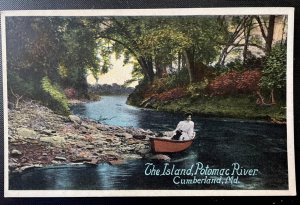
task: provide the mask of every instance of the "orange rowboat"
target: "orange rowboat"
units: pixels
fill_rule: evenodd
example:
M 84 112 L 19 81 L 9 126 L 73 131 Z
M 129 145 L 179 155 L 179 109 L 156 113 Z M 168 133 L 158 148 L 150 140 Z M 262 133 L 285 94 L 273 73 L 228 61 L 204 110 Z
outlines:
M 182 140 L 184 141 L 178 140 L 174 140 L 162 138 L 150 138 L 150 140 L 152 152 L 161 153 L 171 153 L 183 151 L 187 149 L 192 145 L 193 141 L 195 138 L 188 140 Z

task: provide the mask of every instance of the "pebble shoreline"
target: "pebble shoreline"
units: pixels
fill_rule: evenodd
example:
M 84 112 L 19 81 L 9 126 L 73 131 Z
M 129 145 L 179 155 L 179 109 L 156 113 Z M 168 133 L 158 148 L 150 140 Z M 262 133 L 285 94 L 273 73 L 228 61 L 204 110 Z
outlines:
M 77 116 L 71 115 L 67 117 L 55 114 L 52 110 L 37 103 L 30 101 L 20 103 L 18 109 L 8 109 L 8 136 L 9 172 L 21 172 L 30 168 L 47 166 L 52 165 L 62 165 L 83 163 L 95 165 L 105 162 L 115 165 L 124 163 L 128 160 L 146 158 L 150 159 L 169 160 L 170 158 L 165 155 L 153 155 L 150 148 L 149 137 L 154 137 L 157 133 L 150 130 L 144 130 L 140 128 L 132 128 L 106 125 L 87 119 L 81 119 Z

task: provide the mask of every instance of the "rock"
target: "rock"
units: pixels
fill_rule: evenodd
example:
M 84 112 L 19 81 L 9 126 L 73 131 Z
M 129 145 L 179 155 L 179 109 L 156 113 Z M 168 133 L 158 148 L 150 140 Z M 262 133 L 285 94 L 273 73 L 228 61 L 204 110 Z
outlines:
M 131 146 L 129 146 L 127 147 L 124 148 L 128 151 L 131 151 L 135 150 L 135 147 Z
M 10 109 L 11 110 L 15 109 L 15 104 L 11 102 L 8 102 L 8 108 L 10 113 Z
M 13 143 L 18 141 L 17 140 L 13 138 L 11 138 L 10 140 L 9 138 L 9 143 Z
M 66 142 L 64 138 L 59 136 L 55 136 L 51 137 L 42 137 L 41 136 L 40 141 L 43 142 L 49 143 L 56 147 L 64 147 L 65 143 Z
M 103 151 L 101 154 L 114 157 L 117 158 L 122 158 L 114 151 Z
M 10 151 L 9 156 L 9 164 L 16 163 L 16 164 L 9 165 L 11 170 L 21 170 L 22 165 L 30 168 L 33 164 L 44 164 L 55 163 L 59 164 L 72 162 L 89 162 L 89 164 L 96 164 L 100 162 L 108 161 L 113 165 L 122 164 L 126 161 L 120 159 L 140 159 L 146 155 L 150 155 L 149 142 L 148 137 L 154 134 L 149 130 L 144 130 L 139 128 L 112 126 L 106 125 L 88 120 L 81 120 L 79 116 L 71 115 L 67 118 L 62 116 L 57 115 L 49 109 L 34 102 L 22 102 L 20 104 L 20 110 L 9 110 L 8 116 L 9 120 L 9 145 L 13 146 Z
M 94 137 L 96 139 L 102 139 L 106 137 L 102 134 L 100 133 L 96 133 L 98 134 L 93 134 L 92 137 Z
M 90 158 L 77 158 L 75 159 L 70 160 L 73 162 L 79 162 L 92 161 L 92 159 Z
M 109 138 L 105 139 L 105 141 L 110 142 L 110 143 L 114 141 L 113 140 L 112 138 Z
M 159 160 L 170 161 L 171 158 L 169 156 L 161 154 L 157 154 L 152 156 L 149 158 L 151 159 Z
M 68 160 L 64 157 L 57 156 L 53 159 L 56 160 L 65 161 Z
M 60 164 L 61 162 L 56 160 L 52 160 L 51 163 L 54 164 Z
M 109 126 L 101 124 L 97 124 L 96 127 L 98 130 L 105 131 L 109 130 Z
M 143 157 L 137 154 L 124 154 L 121 156 L 125 159 L 131 160 L 136 159 L 140 159 Z
M 146 138 L 146 135 L 140 134 L 136 134 L 132 136 L 134 137 L 133 138 L 141 140 Z
M 96 130 L 97 128 L 91 125 L 84 123 L 80 124 L 85 127 L 87 129 L 92 130 Z
M 151 149 L 149 148 L 143 148 L 138 150 L 137 149 L 137 153 L 142 155 L 146 155 L 146 154 L 151 152 Z
M 80 133 L 82 134 L 86 134 L 90 132 L 84 127 L 80 127 Z
M 9 163 L 9 169 L 11 170 L 15 169 L 21 165 L 18 163 Z
M 78 136 L 77 136 L 73 139 L 77 140 L 75 139 L 80 140 L 86 140 L 86 137 L 80 135 Z
M 14 158 L 10 158 L 9 161 L 10 159 L 13 163 L 17 163 L 18 161 L 18 160 Z M 11 163 L 11 162 L 10 161 L 10 163 Z
M 104 145 L 104 142 L 101 140 L 95 140 L 97 141 L 90 142 L 90 144 L 96 146 L 96 147 L 100 147 Z
M 79 148 L 85 147 L 87 145 L 85 144 L 87 143 L 83 142 L 80 141 L 76 143 L 76 146 Z
M 22 171 L 34 168 L 39 168 L 44 167 L 42 165 L 38 164 L 34 165 L 30 165 L 24 166 L 18 169 L 17 171 L 22 172 Z
M 82 122 L 82 120 L 80 119 L 81 118 L 75 115 L 69 115 L 68 117 L 70 120 L 71 121 L 76 124 L 81 124 Z
M 57 132 L 54 130 L 49 130 L 45 129 L 47 130 L 41 130 L 40 133 L 43 134 L 47 135 L 51 135 Z
M 93 145 L 90 145 L 86 146 L 86 149 L 94 149 L 96 147 Z
M 119 165 L 124 164 L 127 162 L 124 160 L 119 159 L 115 160 L 110 160 L 108 163 L 111 165 Z
M 116 142 L 115 141 L 114 146 L 119 146 L 123 143 L 119 142 Z
M 17 129 L 17 131 L 19 138 L 24 139 L 36 139 L 38 135 L 37 134 L 35 131 L 27 128 L 21 128 Z
M 130 139 L 134 137 L 130 134 L 128 133 L 118 133 L 116 134 L 115 135 L 115 136 L 123 138 L 124 137 L 126 139 Z
M 17 156 L 22 155 L 22 152 L 18 150 L 14 149 L 13 151 L 12 149 L 11 155 L 13 156 Z
M 85 161 L 84 164 L 93 165 L 97 165 L 98 163 L 98 159 L 93 158 L 93 159 L 90 160 L 92 161 Z
M 128 140 L 127 143 L 129 145 L 138 144 L 139 142 L 132 140 Z

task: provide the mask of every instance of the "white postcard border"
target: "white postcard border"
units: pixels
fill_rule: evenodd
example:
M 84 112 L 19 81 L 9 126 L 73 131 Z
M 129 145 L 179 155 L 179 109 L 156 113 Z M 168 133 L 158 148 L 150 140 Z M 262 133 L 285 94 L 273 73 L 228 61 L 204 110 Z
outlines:
M 2 50 L 3 76 L 4 134 L 4 197 L 88 197 L 129 196 L 289 196 L 296 195 L 295 157 L 294 142 L 294 121 L 293 98 L 293 59 L 294 25 L 294 8 L 290 7 L 237 7 L 233 8 L 196 8 L 174 9 L 98 9 L 92 10 L 88 9 L 82 10 L 31 10 L 1 11 Z M 12 16 L 157 16 L 186 16 L 199 15 L 197 16 L 214 15 L 276 15 L 288 15 L 287 71 L 287 150 L 288 172 L 288 190 L 51 190 L 17 191 L 8 189 L 8 116 L 7 83 L 6 38 L 5 27 L 5 18 Z

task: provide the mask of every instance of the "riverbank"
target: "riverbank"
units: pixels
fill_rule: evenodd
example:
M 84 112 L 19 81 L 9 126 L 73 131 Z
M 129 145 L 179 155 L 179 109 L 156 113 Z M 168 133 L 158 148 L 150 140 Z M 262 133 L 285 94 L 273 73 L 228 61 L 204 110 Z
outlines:
M 142 90 L 139 90 L 129 96 L 127 103 L 134 106 L 153 109 L 159 111 L 163 111 L 177 113 L 191 112 L 195 115 L 206 117 L 233 118 L 255 120 L 261 120 L 279 124 L 286 124 L 286 108 L 279 103 L 276 105 L 258 105 L 255 101 L 256 99 L 252 96 L 243 95 L 237 96 L 205 96 L 191 97 L 188 93 L 182 94 L 174 92 L 165 93 L 149 95 L 144 95 Z
M 149 137 L 155 136 L 155 133 L 150 130 L 145 130 L 138 128 L 128 128 L 124 127 L 110 126 L 86 119 L 81 119 L 77 116 L 71 115 L 67 117 L 55 114 L 53 111 L 37 103 L 30 101 L 20 103 L 18 109 L 10 109 L 8 112 L 8 138 L 9 170 L 13 172 L 20 172 L 33 167 L 41 167 L 56 164 L 60 165 L 64 164 L 85 163 L 95 165 L 104 162 L 115 164 L 123 163 L 131 159 L 140 159 L 146 157 L 155 158 L 150 152 Z

